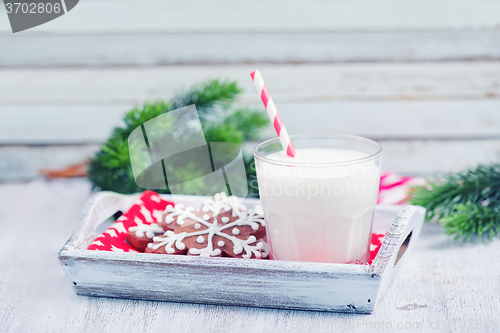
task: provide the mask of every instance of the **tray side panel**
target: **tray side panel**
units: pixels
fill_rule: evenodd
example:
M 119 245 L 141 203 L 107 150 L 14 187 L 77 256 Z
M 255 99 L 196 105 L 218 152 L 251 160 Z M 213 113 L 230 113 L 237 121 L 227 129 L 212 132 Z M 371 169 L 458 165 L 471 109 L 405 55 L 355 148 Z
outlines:
M 387 289 L 390 285 L 400 269 L 408 260 L 418 238 L 424 221 L 425 211 L 424 207 L 408 205 L 401 210 L 397 215 L 394 222 L 385 238 L 381 248 L 371 266 L 372 273 L 382 276 L 377 302 L 379 301 Z M 406 248 L 397 262 L 398 254 L 407 237 L 409 237 L 409 241 Z
M 306 269 L 302 270 L 296 268 L 288 269 L 283 265 L 280 269 L 257 267 L 252 263 L 247 266 L 244 262 L 233 265 L 218 264 L 216 260 L 210 265 L 195 265 L 176 262 L 172 263 L 150 260 L 152 255 L 144 255 L 143 261 L 105 260 L 95 258 L 66 255 L 60 258 L 64 270 L 77 294 L 81 295 L 182 302 L 293 309 L 330 311 L 341 312 L 372 313 L 381 277 L 361 271 L 349 270 L 337 272 Z M 302 263 L 306 266 L 312 263 Z
M 118 211 L 126 211 L 139 197 L 139 195 L 123 195 L 112 192 L 105 192 L 107 191 L 97 193 L 91 196 L 81 211 L 76 231 L 64 246 L 61 251 L 80 249 L 86 249 L 89 244 L 96 238 L 95 230 L 98 225 Z

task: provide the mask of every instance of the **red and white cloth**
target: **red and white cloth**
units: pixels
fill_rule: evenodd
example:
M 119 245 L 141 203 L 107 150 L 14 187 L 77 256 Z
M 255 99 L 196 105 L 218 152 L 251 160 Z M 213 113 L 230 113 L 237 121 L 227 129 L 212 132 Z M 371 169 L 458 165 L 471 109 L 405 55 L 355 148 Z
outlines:
M 404 203 L 408 196 L 409 191 L 411 186 L 424 184 L 423 178 L 413 177 L 409 177 L 401 176 L 391 172 L 386 172 L 381 175 L 380 181 L 379 194 L 377 204 L 399 205 Z
M 88 250 L 123 252 L 139 252 L 126 243 L 126 236 L 129 228 L 137 225 L 141 223 L 146 224 L 156 223 L 160 218 L 167 205 L 174 203 L 162 199 L 157 193 L 148 190 L 144 192 L 138 201 L 125 213 L 119 218 L 88 247 Z M 407 197 L 410 186 L 423 183 L 421 178 L 404 177 L 391 173 L 386 173 L 381 176 L 378 204 L 402 204 Z M 380 248 L 385 236 L 385 232 L 373 231 L 370 250 L 370 262 L 374 259 Z
M 88 248 L 88 250 L 123 252 L 139 252 L 126 243 L 126 238 L 129 228 L 142 223 L 147 224 L 155 223 L 160 219 L 162 214 L 168 205 L 174 203 L 162 199 L 157 193 L 148 190 L 143 193 L 138 201 L 125 213 L 116 220 L 108 229 L 95 239 L 95 240 Z

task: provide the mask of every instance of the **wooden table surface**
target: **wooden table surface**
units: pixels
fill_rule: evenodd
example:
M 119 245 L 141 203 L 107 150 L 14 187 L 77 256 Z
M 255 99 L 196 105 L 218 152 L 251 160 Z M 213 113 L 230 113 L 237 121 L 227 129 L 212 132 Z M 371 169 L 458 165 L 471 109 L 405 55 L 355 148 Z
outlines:
M 486 325 L 488 331 L 498 331 L 500 307 L 500 239 L 485 244 L 465 244 L 451 240 L 437 225 L 425 225 L 410 261 L 402 269 L 387 292 L 377 305 L 372 315 L 361 315 L 186 304 L 85 297 L 75 295 L 59 264 L 56 254 L 73 232 L 81 208 L 91 192 L 89 182 L 82 180 L 57 181 L 49 182 L 38 179 L 25 184 L 0 184 L 0 332 L 136 332 L 280 332 L 309 331 L 330 332 L 342 329 L 359 332 L 379 330 L 415 331 L 421 328 L 427 331 L 483 331 Z

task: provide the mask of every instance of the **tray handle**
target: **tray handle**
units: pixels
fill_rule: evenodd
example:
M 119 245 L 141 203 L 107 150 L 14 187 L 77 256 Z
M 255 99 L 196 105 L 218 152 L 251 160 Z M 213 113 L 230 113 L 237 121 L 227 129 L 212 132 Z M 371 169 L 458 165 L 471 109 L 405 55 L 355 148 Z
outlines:
M 68 250 L 76 250 L 85 249 L 95 238 L 95 230 L 98 225 L 117 212 L 127 210 L 135 201 L 139 199 L 140 194 L 134 195 L 124 195 L 112 192 L 105 191 L 99 192 L 91 196 L 83 208 L 78 221 L 76 231 L 61 250 L 61 252 Z
M 415 241 L 418 237 L 423 221 L 423 215 L 426 213 L 424 207 L 409 205 L 402 209 L 397 215 L 386 236 L 378 253 L 370 267 L 371 272 L 381 276 L 386 270 L 391 270 L 395 269 L 400 260 L 409 249 L 412 248 Z

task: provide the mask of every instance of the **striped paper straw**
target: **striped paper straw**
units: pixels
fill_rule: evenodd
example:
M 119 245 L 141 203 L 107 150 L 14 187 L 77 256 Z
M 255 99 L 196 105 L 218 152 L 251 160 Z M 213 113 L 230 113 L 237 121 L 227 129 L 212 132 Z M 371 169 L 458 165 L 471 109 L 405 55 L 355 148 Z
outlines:
M 254 83 L 256 89 L 258 93 L 260 93 L 262 101 L 266 109 L 268 115 L 278 135 L 280 141 L 283 148 L 286 152 L 288 156 L 295 157 L 296 153 L 288 133 L 285 128 L 279 115 L 275 105 L 269 93 L 262 77 L 258 69 L 250 74 Z

